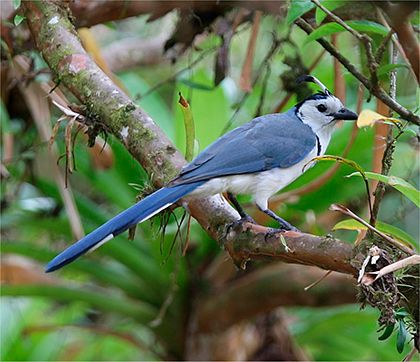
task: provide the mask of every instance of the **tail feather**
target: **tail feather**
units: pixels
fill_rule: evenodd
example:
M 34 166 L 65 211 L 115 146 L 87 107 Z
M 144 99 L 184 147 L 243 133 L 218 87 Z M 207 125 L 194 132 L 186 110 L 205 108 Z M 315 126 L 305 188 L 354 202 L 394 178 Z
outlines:
M 46 268 L 46 272 L 51 272 L 60 268 L 70 263 L 82 255 L 97 248 L 129 228 L 150 218 L 177 201 L 184 196 L 191 192 L 204 182 L 195 182 L 197 183 L 185 184 L 167 188 L 163 188 L 148 196 L 136 204 L 122 212 L 69 247 L 49 262 Z

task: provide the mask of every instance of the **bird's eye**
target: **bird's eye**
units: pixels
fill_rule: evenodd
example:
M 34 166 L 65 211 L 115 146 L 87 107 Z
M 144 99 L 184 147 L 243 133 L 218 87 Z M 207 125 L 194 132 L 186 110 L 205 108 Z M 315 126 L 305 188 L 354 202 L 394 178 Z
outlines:
M 317 106 L 318 111 L 323 112 L 324 112 L 328 109 L 327 108 L 324 104 L 321 104 Z

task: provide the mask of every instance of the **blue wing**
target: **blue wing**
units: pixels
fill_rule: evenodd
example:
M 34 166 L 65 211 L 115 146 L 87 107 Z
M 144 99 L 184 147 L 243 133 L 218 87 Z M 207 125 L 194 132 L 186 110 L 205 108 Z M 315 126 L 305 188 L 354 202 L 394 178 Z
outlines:
M 271 114 L 256 118 L 250 122 L 228 133 L 206 148 L 189 164 L 184 167 L 178 177 L 174 180 L 172 184 L 181 184 L 206 180 L 216 177 L 260 172 L 275 168 L 288 168 L 302 160 L 317 144 L 316 136 L 310 127 L 302 122 L 295 114 L 293 108 L 289 112 L 281 114 Z

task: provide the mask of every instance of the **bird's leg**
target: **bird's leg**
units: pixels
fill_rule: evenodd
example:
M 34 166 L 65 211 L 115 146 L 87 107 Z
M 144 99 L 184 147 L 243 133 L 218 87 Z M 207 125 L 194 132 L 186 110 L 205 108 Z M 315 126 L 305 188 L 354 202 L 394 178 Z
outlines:
M 233 205 L 238 212 L 241 217 L 240 221 L 239 219 L 238 221 L 241 222 L 245 222 L 256 223 L 251 216 L 248 215 L 243 209 L 236 198 L 231 192 L 227 192 L 227 195 L 228 199 Z
M 300 230 L 295 227 L 280 217 L 271 210 L 267 208 L 268 209 L 264 209 L 260 208 L 260 210 L 272 218 L 280 224 L 280 230 L 295 231 L 299 232 Z

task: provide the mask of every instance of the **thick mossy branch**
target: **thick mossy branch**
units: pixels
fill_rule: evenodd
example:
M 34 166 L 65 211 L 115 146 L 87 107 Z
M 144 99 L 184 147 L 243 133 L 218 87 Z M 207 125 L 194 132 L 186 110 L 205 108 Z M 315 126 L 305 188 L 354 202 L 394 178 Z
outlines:
M 100 69 L 84 50 L 76 33 L 68 12 L 54 1 L 28 1 L 22 3 L 27 21 L 37 47 L 50 67 L 57 80 L 74 94 L 86 108 L 87 115 L 98 122 L 102 128 L 116 136 L 133 156 L 153 177 L 154 186 L 160 187 L 173 177 L 186 161 L 153 120 L 113 83 L 111 79 Z M 299 233 L 286 233 L 274 236 L 266 244 L 264 239 L 269 229 L 253 225 L 251 231 L 235 229 L 236 236 L 232 239 L 232 231 L 227 235 L 227 226 L 239 218 L 238 214 L 220 195 L 192 201 L 187 204 L 192 215 L 210 235 L 228 249 L 232 257 L 236 262 L 251 258 L 269 257 L 293 263 L 313 265 L 354 275 L 356 270 L 350 265 L 351 253 L 351 246 L 332 238 L 325 238 Z M 284 244 L 288 244 L 291 251 L 285 253 Z

